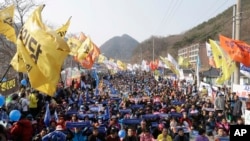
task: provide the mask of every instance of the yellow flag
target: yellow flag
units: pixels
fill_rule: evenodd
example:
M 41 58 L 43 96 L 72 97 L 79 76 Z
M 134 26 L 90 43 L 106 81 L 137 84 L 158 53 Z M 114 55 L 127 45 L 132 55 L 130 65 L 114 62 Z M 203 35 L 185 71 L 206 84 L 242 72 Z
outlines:
M 117 60 L 117 65 L 119 69 L 124 70 L 126 69 L 126 64 L 119 60 Z
M 87 38 L 81 45 L 78 49 L 77 52 L 77 58 L 78 60 L 82 60 L 86 58 L 88 56 L 89 52 L 91 52 L 92 51 L 94 47 L 89 37 L 87 37 Z
M 209 42 L 211 47 L 212 55 L 213 53 L 213 58 L 215 63 L 215 67 L 217 68 L 221 68 L 222 64 L 222 53 L 220 52 L 222 52 L 220 47 L 219 46 L 215 41 L 210 39 Z
M 15 29 L 13 23 L 14 14 L 15 6 L 13 5 L 10 6 L 0 11 L 0 34 L 3 34 L 6 38 L 7 39 L 12 42 L 15 43 L 16 43 L 16 36 Z
M 101 63 L 102 63 L 106 60 L 108 59 L 103 55 L 101 53 L 98 57 L 98 61 L 96 62 Z
M 68 39 L 67 42 L 67 43 L 70 48 L 70 54 L 69 52 L 70 55 L 75 56 L 77 55 L 77 52 L 82 43 L 83 42 L 78 39 L 73 37 L 72 37 Z
M 18 52 L 17 52 L 12 59 L 10 64 L 11 64 L 14 69 L 18 72 L 26 73 L 24 72 L 26 72 L 26 68 L 24 62 L 22 58 L 22 55 L 19 54 L 18 56 Z M 64 37 L 67 31 L 70 24 L 71 16 L 66 23 L 65 25 L 64 25 L 60 28 L 56 30 L 57 34 L 62 37 Z M 70 55 L 72 55 L 73 51 L 74 53 L 77 48 L 71 47 L 74 46 L 76 43 L 76 41 L 72 41 L 70 40 L 74 40 L 72 39 L 67 40 L 70 42 L 70 41 L 73 43 L 69 46 L 72 48 L 72 52 L 70 52 Z M 78 48 L 80 45 L 79 43 L 79 45 Z
M 171 71 L 179 77 L 180 76 L 180 72 L 179 71 L 173 63 L 172 64 L 170 60 L 169 62 L 169 60 L 164 58 L 160 56 L 160 59 L 168 66 Z
M 61 36 L 62 37 L 64 37 L 66 35 L 68 28 L 70 24 L 70 22 L 72 15 L 68 20 L 65 25 L 64 25 L 58 29 L 56 30 L 57 34 Z
M 215 41 L 210 39 L 210 41 L 212 52 L 216 65 L 216 67 L 221 69 L 221 74 L 216 80 L 216 84 L 222 84 L 226 81 L 229 80 L 233 72 L 235 71 L 236 67 L 235 63 L 230 57 Z
M 35 89 L 51 96 L 53 96 L 55 92 L 57 83 L 58 83 L 60 76 L 61 67 L 70 50 L 66 42 L 54 31 L 44 25 L 41 19 L 41 12 L 44 6 L 43 4 L 36 9 L 28 19 L 20 31 L 18 36 L 17 43 L 17 51 L 22 57 L 25 64 L 27 73 L 32 87 Z
M 160 73 L 160 71 L 159 70 L 155 70 L 154 73 L 154 77 L 156 81 L 159 81 Z
M 111 62 L 115 62 L 116 61 L 112 58 L 109 58 L 110 63 Z
M 17 54 L 16 52 L 10 63 L 13 68 L 18 72 L 20 72 L 25 73 L 26 71 L 26 67 L 24 62 L 22 56 L 18 50 L 17 49 Z
M 178 65 L 182 67 L 187 68 L 191 65 L 188 60 L 181 56 L 179 56 L 178 59 Z

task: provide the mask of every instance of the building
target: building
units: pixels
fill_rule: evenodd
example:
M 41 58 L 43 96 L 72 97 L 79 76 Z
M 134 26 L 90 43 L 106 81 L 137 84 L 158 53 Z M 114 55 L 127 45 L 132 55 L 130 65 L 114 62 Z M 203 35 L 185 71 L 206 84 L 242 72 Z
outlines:
M 209 63 L 209 58 L 207 56 L 207 52 L 205 43 L 195 43 L 197 44 L 193 44 L 188 46 L 182 47 L 182 48 L 178 50 L 178 56 L 181 56 L 188 59 L 191 64 L 193 64 L 193 69 L 197 63 L 198 58 L 199 56 L 200 62 L 200 71 L 207 70 L 210 68 Z
M 200 70 L 200 80 L 202 80 L 205 82 L 212 84 L 214 84 L 216 79 L 220 74 L 220 73 L 219 69 L 213 69 L 209 64 L 209 58 L 207 55 L 206 43 L 197 43 L 188 46 L 182 47 L 182 48 L 178 50 L 178 56 L 181 56 L 188 59 L 191 64 L 193 64 L 193 69 L 197 68 L 196 67 L 198 55 L 200 59 L 200 65 L 201 63 Z M 250 79 L 241 73 L 240 78 L 240 84 L 250 84 Z M 224 82 L 228 85 L 231 85 L 230 80 L 228 82 Z

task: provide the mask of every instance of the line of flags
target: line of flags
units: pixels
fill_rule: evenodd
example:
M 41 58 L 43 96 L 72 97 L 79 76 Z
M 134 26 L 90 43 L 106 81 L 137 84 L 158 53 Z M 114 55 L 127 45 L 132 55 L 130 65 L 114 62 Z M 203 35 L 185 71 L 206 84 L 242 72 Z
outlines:
M 30 15 L 18 34 L 17 39 L 14 26 L 13 21 L 15 7 L 16 6 L 12 5 L 0 11 L 0 34 L 2 34 L 10 41 L 17 45 L 17 51 L 10 63 L 13 68 L 18 72 L 27 73 L 31 84 L 31 87 L 45 94 L 52 96 L 55 94 L 56 86 L 59 81 L 60 77 L 61 68 L 64 61 L 68 55 L 72 55 L 83 67 L 87 68 L 91 68 L 93 65 L 95 60 L 99 56 L 100 52 L 99 48 L 92 42 L 90 38 L 82 34 L 80 36 L 78 39 L 70 39 L 67 43 L 64 38 L 70 25 L 71 18 L 70 16 L 66 23 L 59 28 L 55 30 L 51 29 L 43 23 L 41 14 L 43 9 L 44 9 L 45 5 L 41 5 L 36 8 Z M 69 41 L 74 44 L 76 49 L 70 48 L 73 44 L 68 44 Z
M 56 30 L 51 29 L 43 23 L 41 13 L 45 6 L 46 5 L 41 5 L 36 8 L 28 18 L 27 20 L 16 37 L 14 25 L 14 14 L 15 6 L 12 5 L 0 11 L 0 34 L 3 34 L 6 38 L 17 46 L 17 51 L 10 63 L 17 72 L 27 73 L 29 77 L 31 85 L 33 88 L 51 96 L 55 94 L 56 85 L 59 81 L 61 68 L 64 61 L 68 55 L 73 56 L 75 60 L 79 62 L 85 69 L 91 69 L 96 60 L 99 63 L 103 63 L 115 73 L 116 70 L 123 70 L 139 68 L 139 66 L 124 63 L 120 60 L 116 60 L 109 59 L 100 53 L 100 50 L 90 38 L 86 36 L 81 32 L 79 37 L 70 37 L 66 42 L 64 38 L 70 25 L 71 16 L 66 23 Z M 246 67 L 250 67 L 250 46 L 244 42 L 239 40 L 235 40 L 222 35 L 218 36 L 221 41 L 217 42 L 211 39 L 206 43 L 207 55 L 213 67 L 221 69 L 221 75 L 216 81 L 216 83 L 221 84 L 230 78 L 236 67 L 234 62 L 239 62 Z M 183 77 L 183 72 L 181 68 L 189 68 L 191 65 L 188 59 L 181 56 L 179 56 L 177 61 L 168 53 L 166 58 L 159 56 L 160 60 L 157 59 L 149 62 L 142 60 L 141 70 L 147 70 L 156 71 L 153 73 L 157 76 L 160 74 L 157 69 L 161 64 L 167 67 L 178 77 Z M 199 65 L 199 58 L 197 58 L 197 65 Z M 95 74 L 95 79 L 99 80 Z M 201 66 L 197 66 L 198 69 Z

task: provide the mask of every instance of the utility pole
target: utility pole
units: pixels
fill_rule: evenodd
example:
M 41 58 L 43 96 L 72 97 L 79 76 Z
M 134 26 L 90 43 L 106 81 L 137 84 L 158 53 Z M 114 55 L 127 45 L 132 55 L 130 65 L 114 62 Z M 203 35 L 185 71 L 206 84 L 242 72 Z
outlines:
M 232 29 L 232 39 L 235 39 L 235 28 L 236 14 L 236 3 L 233 7 L 233 16 Z M 234 77 L 234 72 L 232 76 L 231 74 L 231 83 L 230 81 L 231 85 L 230 83 L 232 89 L 233 89 Z
M 240 36 L 241 22 L 241 18 L 242 20 L 241 16 L 242 12 L 241 14 L 241 0 L 237 0 L 236 17 L 235 33 L 235 40 L 240 40 Z M 236 62 L 236 70 L 234 72 L 234 84 L 240 84 L 240 63 L 238 62 Z

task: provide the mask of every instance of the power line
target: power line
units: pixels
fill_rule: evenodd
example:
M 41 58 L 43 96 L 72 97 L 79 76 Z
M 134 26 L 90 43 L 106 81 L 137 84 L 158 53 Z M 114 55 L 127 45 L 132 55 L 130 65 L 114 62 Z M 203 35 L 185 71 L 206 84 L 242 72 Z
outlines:
M 170 7 L 165 9 L 167 9 L 162 20 L 161 21 L 158 26 L 157 25 L 153 33 L 156 33 L 158 30 L 158 28 L 159 30 L 162 24 L 163 22 L 164 24 L 167 18 L 171 12 L 172 11 L 171 7 L 174 7 L 175 3 L 176 4 L 175 2 L 173 6 L 172 5 L 173 0 L 171 0 L 169 6 Z M 173 1 L 176 2 L 176 1 L 177 0 Z
M 172 21 L 172 18 L 175 14 L 177 12 L 172 13 L 174 14 L 170 13 L 173 14 L 169 16 L 171 17 L 168 19 L 170 19 L 168 23 L 169 25 Z M 173 11 L 177 11 L 180 6 L 181 5 L 183 1 L 181 0 L 180 3 L 177 4 L 178 7 L 175 8 L 177 9 Z M 178 23 L 177 25 L 179 25 Z
M 228 0 L 224 0 L 226 1 L 220 5 L 213 13 L 208 16 L 210 17 L 211 16 L 216 12 L 224 5 L 228 2 Z
M 220 8 L 228 2 L 228 0 L 225 0 L 220 6 L 216 8 L 217 9 L 212 12 L 211 13 L 209 17 L 211 16 L 220 9 L 222 9 Z M 209 9 L 212 9 L 210 8 L 215 7 L 213 6 L 218 4 L 217 3 L 213 3 L 210 7 Z M 199 20 L 195 20 L 197 21 L 195 23 L 202 19 L 203 18 L 199 18 Z M 211 10 L 207 10 L 205 11 L 209 11 Z M 218 2 L 220 1 L 215 1 Z M 203 16 L 204 18 L 204 13 Z
M 213 6 L 215 5 L 220 1 L 218 0 L 216 1 L 217 3 L 212 3 L 214 4 L 210 5 L 210 7 L 205 10 L 207 14 L 207 11 L 211 11 L 209 10 L 213 8 L 211 7 L 215 7 Z M 201 14 L 203 15 L 199 18 L 195 20 L 195 24 L 196 23 L 199 21 L 204 17 L 206 17 L 204 15 L 206 14 Z
M 206 38 L 211 35 L 221 30 L 218 30 L 218 29 L 222 27 L 222 29 L 226 27 L 224 26 L 229 23 L 231 20 L 232 22 L 233 16 L 229 18 L 225 21 L 221 23 L 215 27 L 216 30 L 212 30 L 208 32 L 203 34 L 200 38 L 196 39 L 197 40 L 199 41 L 205 38 Z M 250 11 L 250 10 L 245 10 L 247 11 L 242 11 L 242 13 L 249 13 Z M 250 16 L 245 18 L 243 19 L 249 19 L 250 17 Z
M 215 29 L 203 34 L 203 35 L 200 36 L 200 38 L 197 38 L 195 39 L 199 41 L 204 39 L 205 38 L 206 38 L 211 35 L 219 31 L 218 29 L 225 26 L 225 24 L 228 24 L 231 20 L 232 22 L 232 17 L 231 17 L 228 19 L 224 22 L 223 22 L 215 27 Z

